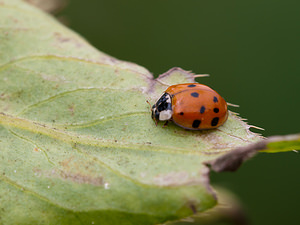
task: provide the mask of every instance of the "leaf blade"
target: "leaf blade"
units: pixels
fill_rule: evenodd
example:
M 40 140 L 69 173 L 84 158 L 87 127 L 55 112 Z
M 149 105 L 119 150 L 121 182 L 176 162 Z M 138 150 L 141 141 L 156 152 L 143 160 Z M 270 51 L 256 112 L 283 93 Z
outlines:
M 146 100 L 154 101 L 168 85 L 195 81 L 193 74 L 178 68 L 174 68 L 154 80 L 149 71 L 135 64 L 120 61 L 98 51 L 79 36 L 56 22 L 53 18 L 26 4 L 16 0 L 11 1 L 5 0 L 0 7 L 0 25 L 1 51 L 6 53 L 0 55 L 0 141 L 1 156 L 0 173 L 1 186 L 0 195 L 7 209 L 1 219 L 8 224 L 14 222 L 25 221 L 29 223 L 50 218 L 52 223 L 78 223 L 88 217 L 94 218 L 94 222 L 111 223 L 111 216 L 105 214 L 109 211 L 116 221 L 131 222 L 143 219 L 150 224 L 183 217 L 198 211 L 203 211 L 213 206 L 216 202 L 215 196 L 209 186 L 208 169 L 203 163 L 221 156 L 237 146 L 245 145 L 261 139 L 249 131 L 249 126 L 232 113 L 226 123 L 216 130 L 204 131 L 186 131 L 172 124 L 166 128 L 156 127 L 151 118 Z M 14 207 L 8 203 L 16 200 L 15 194 L 21 199 L 30 201 L 34 210 L 25 218 L 26 211 L 22 202 L 18 201 L 18 205 Z M 12 194 L 8 194 L 5 188 L 14 189 Z M 68 215 L 65 220 L 56 215 Z M 50 212 L 39 211 L 40 207 Z M 18 210 L 25 213 L 17 215 Z

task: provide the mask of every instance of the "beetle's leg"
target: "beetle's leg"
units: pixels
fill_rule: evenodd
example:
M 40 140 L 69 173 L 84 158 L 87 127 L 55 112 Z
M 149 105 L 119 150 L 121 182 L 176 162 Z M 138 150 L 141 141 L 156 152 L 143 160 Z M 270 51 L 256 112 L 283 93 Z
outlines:
M 164 123 L 163 128 L 168 126 L 168 124 L 169 120 L 168 120 Z

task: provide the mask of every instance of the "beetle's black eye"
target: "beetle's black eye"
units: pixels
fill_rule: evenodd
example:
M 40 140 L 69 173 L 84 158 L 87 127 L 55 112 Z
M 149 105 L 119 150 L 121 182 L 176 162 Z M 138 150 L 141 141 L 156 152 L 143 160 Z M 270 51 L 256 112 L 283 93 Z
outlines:
M 159 113 L 156 109 L 155 114 L 155 118 L 158 122 L 159 118 Z

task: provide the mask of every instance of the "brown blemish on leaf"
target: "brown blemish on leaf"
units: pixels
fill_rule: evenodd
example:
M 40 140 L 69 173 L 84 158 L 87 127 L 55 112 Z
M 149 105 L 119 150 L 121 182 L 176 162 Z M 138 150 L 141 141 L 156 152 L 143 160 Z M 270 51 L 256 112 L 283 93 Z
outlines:
M 53 35 L 56 41 L 54 46 L 61 48 L 63 44 L 70 44 L 77 48 L 81 48 L 85 47 L 87 43 L 81 42 L 78 38 L 74 37 L 66 36 L 63 34 L 58 32 L 54 32 Z
M 0 100 L 9 100 L 10 96 L 5 93 L 1 93 L 0 96 Z
M 181 184 L 181 185 L 185 184 L 185 183 L 190 181 L 189 177 L 189 173 L 183 171 L 181 172 L 173 172 L 166 174 L 162 174 L 155 177 L 154 178 L 154 183 L 160 186 L 168 186 L 177 185 Z
M 84 167 L 82 162 L 74 159 L 73 157 L 70 157 L 59 163 L 62 168 L 60 169 L 53 169 L 50 174 L 48 173 L 51 177 L 57 177 L 74 182 L 80 184 L 90 184 L 96 186 L 102 186 L 104 185 L 104 181 L 103 177 L 99 174 L 99 172 L 95 170 L 94 165 L 94 161 L 85 162 Z
M 73 158 L 71 157 L 72 158 L 68 158 L 59 163 L 62 167 L 67 168 L 71 167 L 68 165 L 72 162 Z
M 101 176 L 97 177 L 93 177 L 79 173 L 73 173 L 61 171 L 59 171 L 59 176 L 64 179 L 67 180 L 69 180 L 76 183 L 83 184 L 90 184 L 96 186 L 103 186 L 104 184 L 103 177 Z
M 38 168 L 33 168 L 32 170 L 36 176 L 41 176 L 42 172 L 42 170 Z
M 58 41 L 63 43 L 64 42 L 68 42 L 72 40 L 70 37 L 64 37 L 61 33 L 57 32 L 54 32 L 54 36 L 56 37 Z
M 104 180 L 102 176 L 100 176 L 94 177 L 87 174 L 84 174 L 80 172 L 73 172 L 54 169 L 50 171 L 42 171 L 42 170 L 38 168 L 34 168 L 33 171 L 36 176 L 54 177 L 57 178 L 57 177 L 65 180 L 68 180 L 75 183 L 82 184 L 90 184 L 96 186 L 103 186 L 104 184 Z
M 69 107 L 68 109 L 71 113 L 72 116 L 74 116 L 75 106 L 73 102 Z

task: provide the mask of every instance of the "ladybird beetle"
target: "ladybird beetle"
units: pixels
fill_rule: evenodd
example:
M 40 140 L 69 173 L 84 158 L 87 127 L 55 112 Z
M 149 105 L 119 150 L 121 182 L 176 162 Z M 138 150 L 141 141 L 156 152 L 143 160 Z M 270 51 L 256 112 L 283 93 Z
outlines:
M 172 121 L 179 126 L 191 130 L 213 129 L 221 126 L 226 121 L 228 116 L 227 103 L 216 91 L 205 85 L 197 83 L 187 83 L 183 84 L 179 84 L 170 86 L 157 101 L 152 107 L 152 118 L 156 121 Z

